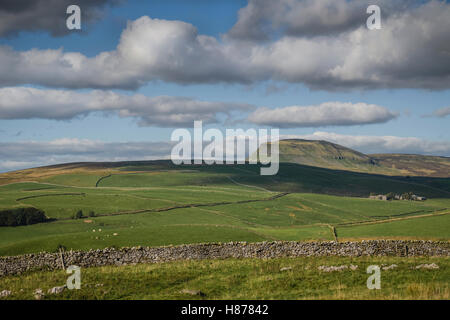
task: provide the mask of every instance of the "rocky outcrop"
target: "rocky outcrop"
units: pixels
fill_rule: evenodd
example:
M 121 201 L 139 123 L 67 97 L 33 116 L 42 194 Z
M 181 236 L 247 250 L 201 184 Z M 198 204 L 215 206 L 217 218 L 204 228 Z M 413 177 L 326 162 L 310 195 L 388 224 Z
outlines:
M 309 256 L 350 256 L 354 257 L 361 256 L 450 256 L 450 242 L 385 240 L 372 240 L 359 242 L 268 242 L 252 243 L 240 242 L 199 244 L 159 247 L 139 247 L 115 249 L 109 248 L 86 251 L 69 251 L 62 253 L 40 253 L 6 257 L 0 257 L 0 276 L 19 274 L 31 270 L 53 270 L 75 265 L 82 267 L 88 267 L 112 265 L 121 265 L 141 263 L 154 263 L 178 260 L 201 259 L 248 258 L 304 257 Z

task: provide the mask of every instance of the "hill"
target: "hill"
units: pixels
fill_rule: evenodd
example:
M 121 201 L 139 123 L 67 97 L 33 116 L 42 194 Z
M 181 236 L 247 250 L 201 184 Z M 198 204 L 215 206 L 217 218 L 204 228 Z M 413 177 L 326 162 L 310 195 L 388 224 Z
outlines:
M 387 175 L 392 176 L 413 176 L 436 177 L 450 177 L 450 158 L 444 157 L 418 155 L 400 154 L 381 154 L 367 155 L 343 146 L 326 141 L 316 140 L 289 139 L 285 140 L 281 140 L 279 145 L 280 151 L 280 162 L 294 163 L 317 167 L 358 172 Z M 255 154 L 250 157 L 255 157 Z
M 57 251 L 62 245 L 68 249 L 88 250 L 110 246 L 158 246 L 206 242 L 293 240 L 316 240 L 384 238 L 421 239 L 449 239 L 450 178 L 388 176 L 329 169 L 282 162 L 277 176 L 261 176 L 259 165 L 190 165 L 174 166 L 170 160 L 110 163 L 76 163 L 31 169 L 0 174 L 0 209 L 35 207 L 44 211 L 49 219 L 46 223 L 13 227 L 0 227 L 0 256 L 44 251 Z M 367 199 L 369 193 L 410 192 L 428 197 L 428 201 L 382 201 Z M 75 214 L 82 210 L 82 219 Z
M 405 175 L 439 177 L 450 177 L 450 158 L 446 157 L 430 156 L 406 154 L 373 154 L 369 156 L 381 166 L 401 171 Z
M 372 192 L 379 193 L 397 193 L 412 192 L 432 198 L 450 198 L 450 178 L 419 177 L 399 175 L 395 176 L 372 173 L 357 172 L 348 169 L 333 169 L 294 163 L 282 162 L 278 174 L 274 176 L 263 176 L 259 175 L 260 165 L 175 165 L 169 160 L 158 160 L 156 161 L 134 161 L 118 162 L 74 163 L 55 165 L 4 173 L 0 174 L 0 186 L 24 182 L 44 183 L 59 186 L 94 187 L 119 187 L 130 188 L 151 187 L 218 186 L 239 186 L 259 191 L 315 193 L 341 196 L 366 197 Z M 362 168 L 364 164 L 362 153 L 359 159 L 336 159 L 336 161 L 354 162 Z M 341 152 L 341 157 L 347 157 L 351 150 L 347 153 Z M 330 166 L 332 161 L 328 157 Z M 371 165 L 375 167 L 380 165 Z

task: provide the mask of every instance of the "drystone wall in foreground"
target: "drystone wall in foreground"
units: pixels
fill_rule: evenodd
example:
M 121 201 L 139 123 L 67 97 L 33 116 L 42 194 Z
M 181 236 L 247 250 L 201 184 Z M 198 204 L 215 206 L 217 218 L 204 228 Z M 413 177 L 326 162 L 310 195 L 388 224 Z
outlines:
M 20 274 L 27 271 L 36 270 L 52 270 L 66 268 L 71 265 L 76 265 L 82 267 L 90 267 L 112 265 L 124 265 L 128 264 L 165 262 L 177 260 L 202 259 L 250 258 L 298 257 L 315 256 L 406 256 L 450 256 L 450 242 L 386 240 L 372 240 L 359 242 L 286 242 L 282 241 L 253 243 L 240 242 L 200 244 L 158 247 L 138 247 L 115 249 L 109 248 L 86 251 L 69 251 L 57 253 L 40 253 L 6 257 L 0 257 L 0 276 Z

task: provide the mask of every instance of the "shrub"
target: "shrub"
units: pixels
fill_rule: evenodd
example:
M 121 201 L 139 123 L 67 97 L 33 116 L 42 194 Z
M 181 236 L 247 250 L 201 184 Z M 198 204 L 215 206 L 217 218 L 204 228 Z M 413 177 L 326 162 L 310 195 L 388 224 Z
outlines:
M 17 208 L 0 211 L 0 226 L 12 226 L 29 225 L 47 221 L 47 217 L 45 215 L 44 211 L 31 207 L 27 207 L 25 208 Z
M 74 218 L 76 219 L 80 219 L 83 218 L 83 212 L 82 210 L 78 210 L 75 214 Z
M 95 212 L 94 211 L 90 211 L 88 215 L 90 217 L 95 217 Z

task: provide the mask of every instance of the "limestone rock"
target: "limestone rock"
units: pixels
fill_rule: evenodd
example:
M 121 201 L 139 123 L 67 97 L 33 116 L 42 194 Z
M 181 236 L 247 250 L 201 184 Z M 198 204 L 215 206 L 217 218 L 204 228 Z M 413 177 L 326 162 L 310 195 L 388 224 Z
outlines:
M 204 296 L 206 295 L 202 292 L 198 290 L 186 289 L 184 289 L 180 291 L 180 293 L 185 294 L 191 295 L 192 296 L 196 296 L 196 295 L 200 296 Z
M 429 264 L 423 264 L 416 266 L 416 269 L 439 269 L 439 266 L 437 264 L 433 263 Z
M 9 290 L 4 290 L 0 292 L 0 297 L 7 297 L 11 295 L 13 293 Z
M 48 290 L 48 293 L 51 294 L 59 294 L 63 292 L 65 290 L 66 286 L 56 286 L 58 287 L 54 287 Z
M 35 290 L 34 295 L 35 299 L 38 300 L 42 300 L 45 296 L 45 294 L 44 294 L 42 289 L 39 288 Z
M 286 271 L 292 270 L 292 267 L 284 267 L 280 269 L 281 272 Z

